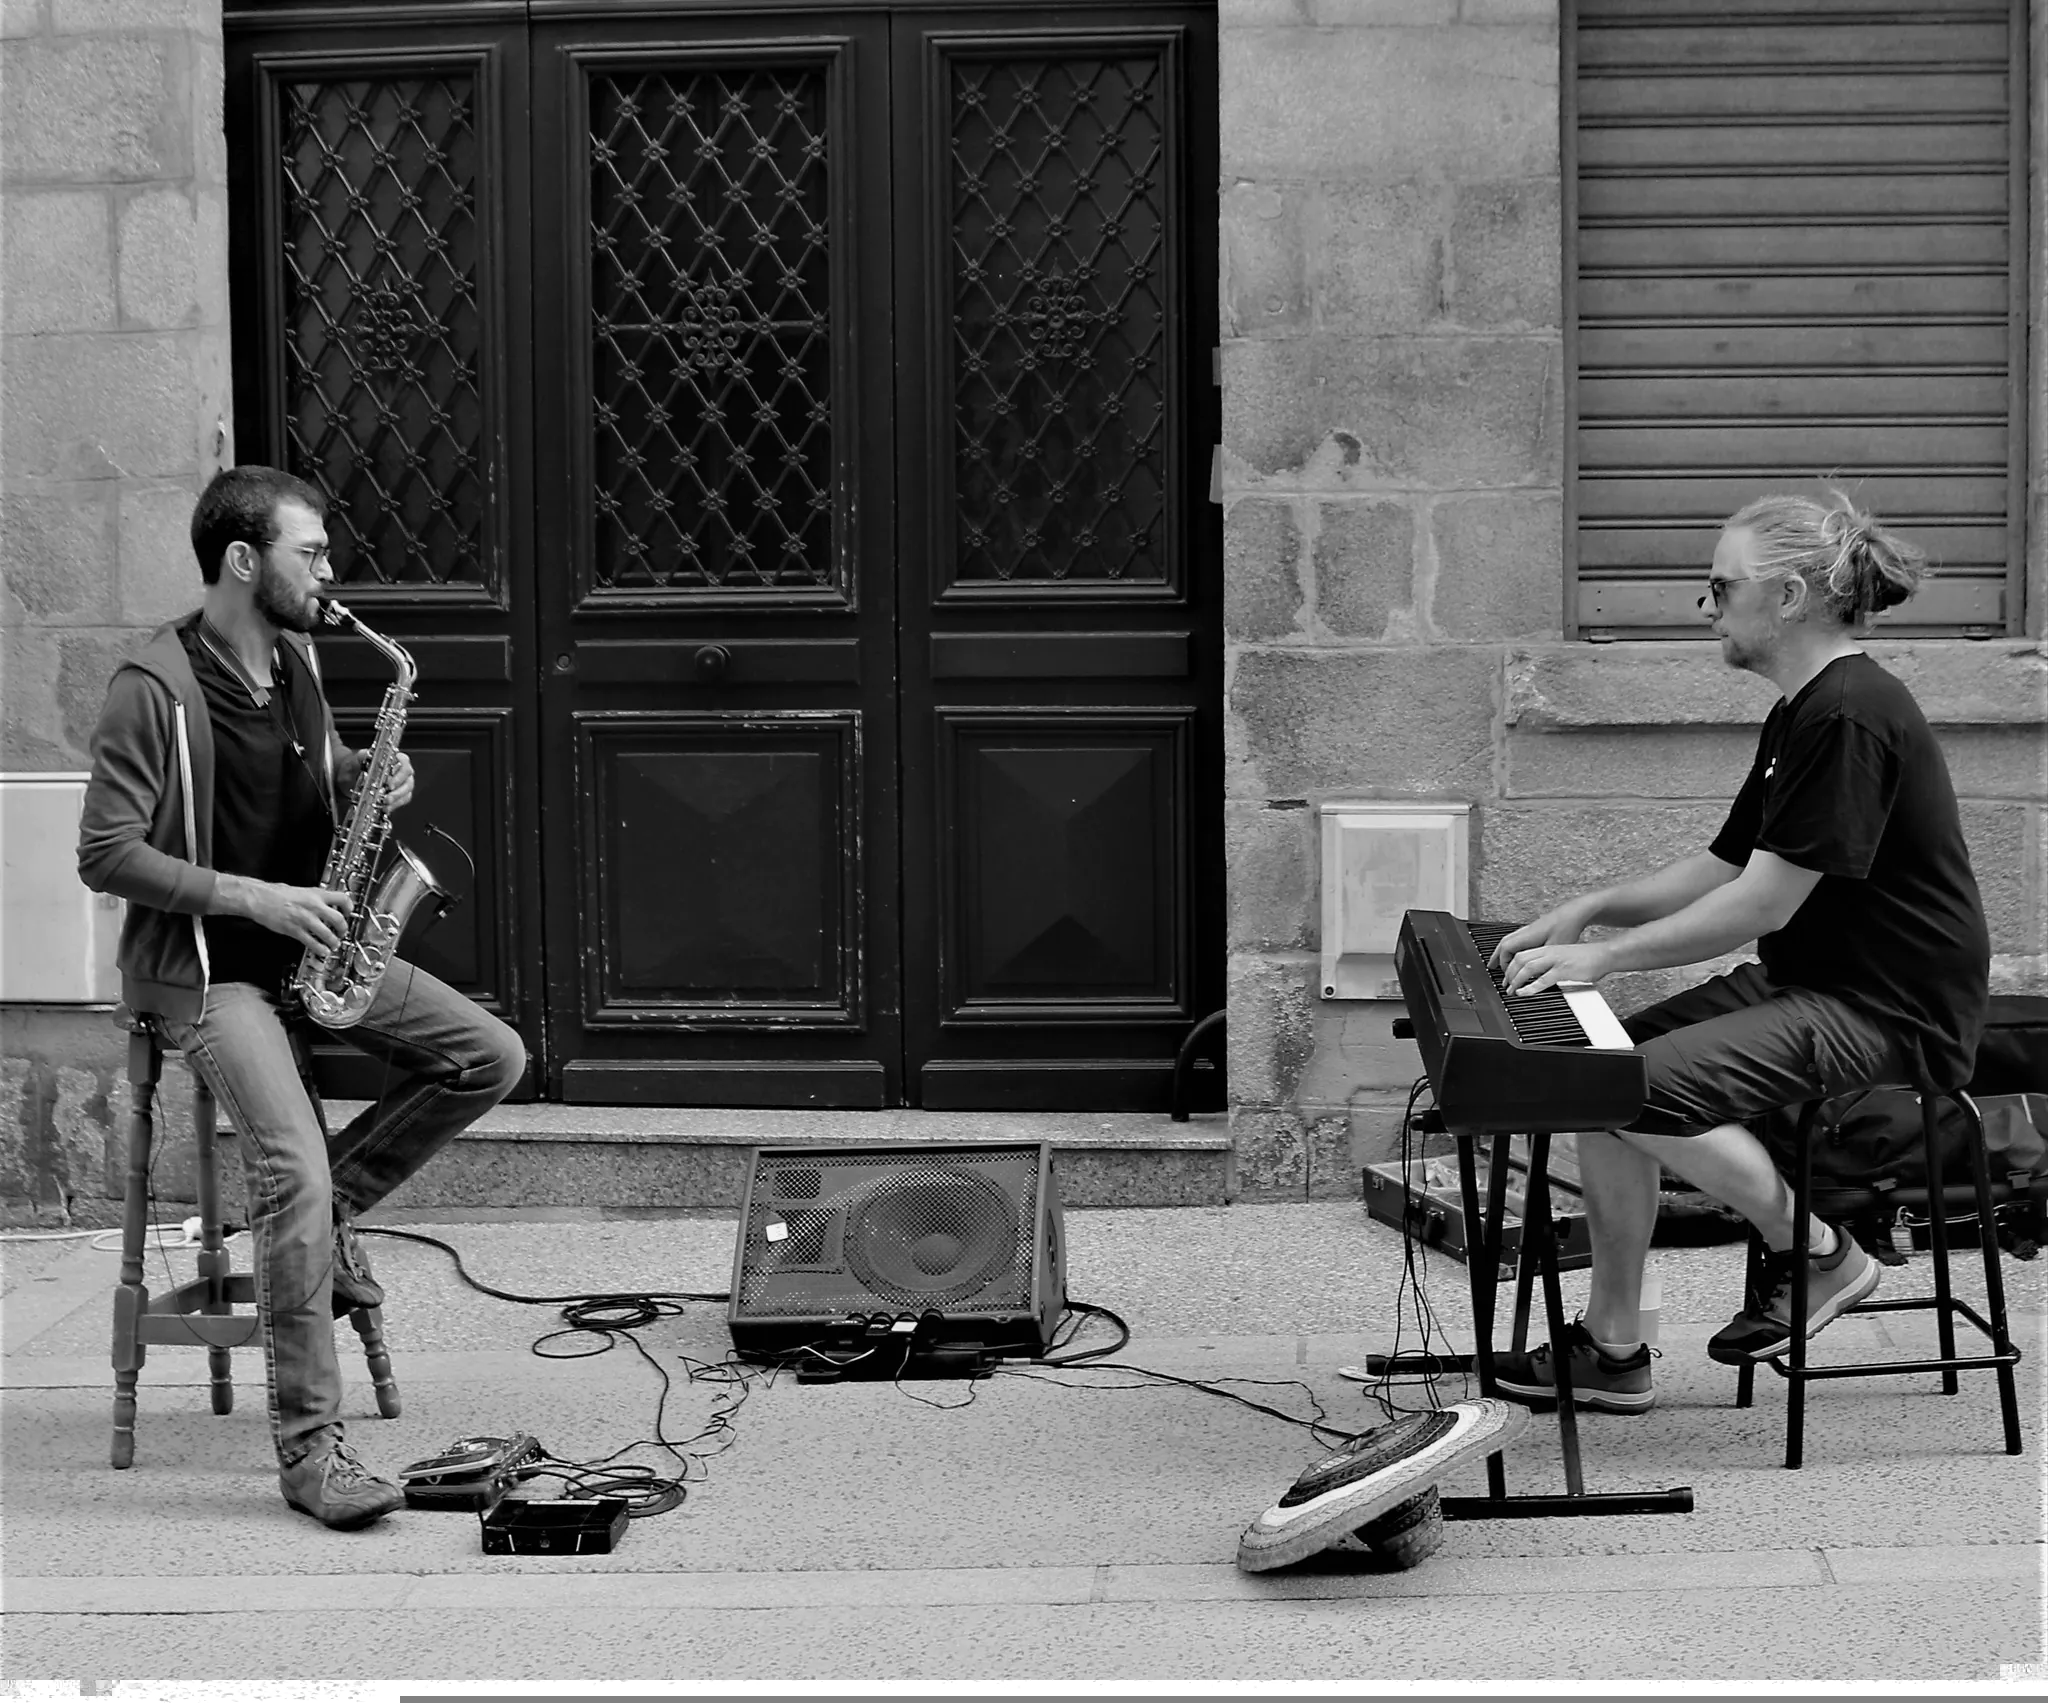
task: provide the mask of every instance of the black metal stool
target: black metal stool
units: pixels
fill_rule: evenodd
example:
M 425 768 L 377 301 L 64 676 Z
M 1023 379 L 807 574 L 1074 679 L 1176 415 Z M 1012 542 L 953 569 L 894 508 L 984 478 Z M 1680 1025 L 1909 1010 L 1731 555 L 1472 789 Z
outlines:
M 1851 1365 L 1808 1366 L 1805 1332 L 1795 1329 L 1785 1350 L 1767 1363 L 1788 1382 L 1786 1468 L 1802 1465 L 1805 1382 L 1811 1380 L 1940 1371 L 1944 1395 L 1958 1393 L 1958 1372 L 1989 1369 L 1998 1375 L 2007 1454 L 2020 1454 L 2022 1446 L 2014 1366 L 2021 1357 L 2009 1334 L 1994 1213 L 1995 1205 L 1981 1115 L 1969 1093 L 1913 1085 L 1919 1101 L 1928 1183 L 1926 1187 L 1855 1191 L 1830 1187 L 1830 1197 L 1849 1208 L 1927 1204 L 1934 1294 L 1866 1301 L 1844 1310 L 1850 1313 L 1933 1311 L 1937 1315 L 1938 1358 L 1898 1359 Z M 1946 1219 L 1951 1191 L 1945 1187 L 1937 1134 L 1939 1101 L 1954 1100 L 1969 1124 L 1968 1154 L 1985 1271 L 1989 1319 L 1951 1293 Z M 1793 1224 L 1806 1225 L 1813 1196 L 1811 1134 L 1822 1100 L 1803 1106 L 1795 1135 Z M 1955 1336 L 1955 1319 L 1961 1318 L 1987 1337 L 1992 1351 L 1987 1355 L 1959 1356 Z M 1791 1317 L 1803 1321 L 1807 1304 L 1808 1262 L 1802 1259 L 1793 1263 Z M 1762 1280 L 1766 1250 L 1761 1238 L 1751 1230 L 1746 1292 L 1757 1293 Z M 1755 1364 L 1739 1368 L 1736 1406 L 1751 1406 Z
M 259 1329 L 254 1307 L 254 1274 L 234 1272 L 224 1245 L 215 1166 L 215 1100 L 195 1071 L 194 1118 L 201 1241 L 197 1277 L 153 1298 L 144 1283 L 155 1100 L 165 1051 L 159 1032 L 147 1018 L 123 1014 L 129 1034 L 128 1067 L 130 1106 L 120 1281 L 113 1298 L 112 1356 L 115 1384 L 111 1462 L 117 1470 L 132 1466 L 138 1378 L 149 1344 L 207 1347 L 213 1412 L 224 1415 L 232 1411 L 231 1349 L 249 1344 Z M 349 1317 L 362 1341 L 381 1416 L 392 1419 L 402 1411 L 377 1308 L 358 1308 Z

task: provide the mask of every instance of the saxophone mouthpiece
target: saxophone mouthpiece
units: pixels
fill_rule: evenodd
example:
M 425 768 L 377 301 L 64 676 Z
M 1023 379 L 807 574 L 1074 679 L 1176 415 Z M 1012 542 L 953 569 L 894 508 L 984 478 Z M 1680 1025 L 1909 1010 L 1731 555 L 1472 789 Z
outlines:
M 338 627 L 355 626 L 355 618 L 345 605 L 330 596 L 317 597 L 320 618 L 324 625 Z

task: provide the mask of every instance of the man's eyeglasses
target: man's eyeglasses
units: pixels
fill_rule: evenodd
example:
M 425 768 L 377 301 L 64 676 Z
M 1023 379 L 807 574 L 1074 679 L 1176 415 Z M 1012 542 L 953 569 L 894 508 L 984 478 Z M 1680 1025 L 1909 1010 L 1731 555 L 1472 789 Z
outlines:
M 308 571 L 317 574 L 322 566 L 331 564 L 331 555 L 328 547 L 288 546 L 292 551 L 300 555 L 305 561 Z M 274 544 L 272 548 L 280 547 Z
M 1725 606 L 1730 587 L 1740 582 L 1737 578 L 1710 576 L 1707 583 L 1713 606 L 1718 610 Z

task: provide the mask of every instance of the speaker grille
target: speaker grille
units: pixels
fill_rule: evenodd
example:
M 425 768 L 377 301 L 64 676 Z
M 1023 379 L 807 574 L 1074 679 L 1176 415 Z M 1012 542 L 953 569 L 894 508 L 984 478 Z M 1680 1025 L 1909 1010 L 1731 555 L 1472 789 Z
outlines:
M 746 1254 L 736 1275 L 735 1313 L 763 1320 L 940 1308 L 951 1314 L 1012 1314 L 1033 1309 L 1034 1230 L 1038 1209 L 1038 1150 L 1034 1148 L 993 1148 L 984 1155 L 949 1147 L 942 1155 L 893 1154 L 805 1155 L 801 1165 L 764 1162 L 742 1229 Z
M 811 1166 L 791 1166 L 778 1169 L 774 1178 L 774 1192 L 778 1198 L 793 1200 L 816 1200 L 821 1192 L 821 1180 L 818 1170 Z
M 830 1213 L 792 1208 L 783 1215 L 783 1235 L 778 1239 L 770 1228 L 766 1233 L 774 1249 L 774 1258 L 778 1268 L 787 1269 L 799 1266 L 814 1267 L 826 1264 L 833 1257 L 827 1240 L 834 1218 Z
M 1022 1225 L 1011 1198 L 985 1178 L 957 1168 L 919 1165 L 904 1175 L 887 1177 L 850 1202 L 845 1257 L 856 1275 L 879 1294 L 910 1305 L 956 1303 L 977 1295 L 1000 1269 L 1014 1265 L 1023 1242 Z

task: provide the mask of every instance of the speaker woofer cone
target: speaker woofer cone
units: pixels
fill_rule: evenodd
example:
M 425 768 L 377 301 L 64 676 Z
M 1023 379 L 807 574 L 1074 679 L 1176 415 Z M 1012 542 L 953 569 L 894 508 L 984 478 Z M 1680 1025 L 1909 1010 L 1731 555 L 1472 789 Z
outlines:
M 865 1285 L 892 1300 L 921 1307 L 965 1301 L 982 1291 L 993 1278 L 1013 1268 L 1021 1229 L 1014 1200 L 986 1178 L 966 1170 L 928 1168 L 885 1179 L 847 1201 L 845 1253 L 847 1264 Z

